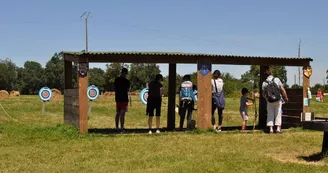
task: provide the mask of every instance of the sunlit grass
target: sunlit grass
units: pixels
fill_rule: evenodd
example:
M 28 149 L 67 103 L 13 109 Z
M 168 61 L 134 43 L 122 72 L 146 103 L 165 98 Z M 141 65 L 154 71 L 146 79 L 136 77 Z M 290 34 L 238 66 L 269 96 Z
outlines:
M 258 131 L 243 133 L 235 131 L 216 133 L 211 131 L 197 130 L 190 132 L 166 132 L 151 135 L 145 134 L 79 134 L 77 130 L 69 126 L 63 125 L 63 100 L 47 103 L 45 116 L 41 114 L 42 103 L 37 96 L 22 96 L 0 102 L 10 117 L 16 118 L 18 122 L 12 121 L 0 108 L 0 172 L 144 172 L 259 172 L 328 172 L 328 158 L 315 162 L 307 162 L 304 158 L 321 152 L 322 132 L 303 130 L 301 128 L 285 130 L 283 134 L 275 134 L 271 135 Z M 93 103 L 92 112 L 89 122 L 89 128 L 114 128 L 115 105 L 113 96 L 106 98 L 100 98 Z M 137 97 L 133 97 L 132 105 L 129 109 L 126 121 L 126 128 L 147 128 L 147 118 L 145 114 L 145 105 L 141 104 Z M 241 120 L 238 112 L 239 98 L 228 98 L 225 113 L 224 125 L 239 126 Z M 322 117 L 327 116 L 328 102 L 318 103 L 312 101 L 311 110 Z M 166 126 L 166 105 L 163 103 L 162 116 L 162 127 Z M 178 124 L 179 116 L 177 114 L 176 119 L 176 127 Z

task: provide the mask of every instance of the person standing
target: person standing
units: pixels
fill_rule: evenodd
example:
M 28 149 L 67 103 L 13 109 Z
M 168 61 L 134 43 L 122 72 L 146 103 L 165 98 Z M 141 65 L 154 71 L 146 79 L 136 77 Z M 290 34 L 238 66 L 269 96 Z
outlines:
M 215 78 L 211 80 L 212 88 L 212 124 L 214 129 L 218 132 L 222 131 L 221 130 L 223 119 L 223 112 L 225 105 L 225 100 L 223 90 L 224 83 L 222 79 L 221 78 L 221 73 L 219 70 L 215 70 L 213 73 L 213 78 Z M 215 116 L 214 114 L 216 109 L 218 109 L 218 127 L 216 127 L 215 122 Z
M 180 130 L 182 130 L 186 113 L 187 111 L 187 124 L 190 123 L 192 116 L 192 112 L 194 109 L 195 98 L 195 94 L 194 93 L 197 89 L 196 85 L 193 84 L 191 80 L 191 76 L 190 75 L 186 75 L 183 77 L 183 81 L 179 89 L 179 107 L 180 123 L 180 127 L 179 125 Z
M 126 77 L 127 73 L 128 75 L 128 70 L 125 68 L 124 67 L 121 71 L 121 75 L 115 79 L 114 84 L 115 93 L 116 111 L 116 115 L 115 120 L 116 130 L 119 132 L 123 132 L 124 130 L 125 115 L 128 109 L 128 101 L 129 103 L 128 94 L 130 87 L 130 82 Z M 119 122 L 121 127 L 120 129 L 119 127 Z
M 242 118 L 242 131 L 245 131 L 246 129 L 246 127 L 248 119 L 248 107 L 252 105 L 254 105 L 248 101 L 248 96 L 249 92 L 247 88 L 242 88 L 241 93 L 242 95 L 240 101 L 240 114 Z
M 156 133 L 160 133 L 160 129 L 159 131 L 160 125 L 161 108 L 163 91 L 163 86 L 161 83 L 162 80 L 163 82 L 163 77 L 161 74 L 157 74 L 155 78 L 155 80 L 151 81 L 148 86 L 148 94 L 146 110 L 146 115 L 148 115 L 148 122 L 149 130 L 149 134 L 152 134 L 152 120 L 154 116 L 154 110 L 156 110 Z
M 317 92 L 317 97 L 318 97 L 320 102 L 323 102 L 323 94 L 321 89 L 319 88 Z
M 288 99 L 287 94 L 280 79 L 276 77 L 273 76 L 271 71 L 269 70 L 271 69 L 267 69 L 265 73 L 266 77 L 267 76 L 266 80 L 262 83 L 262 94 L 265 99 L 267 103 L 267 125 L 269 128 L 269 133 L 273 133 L 273 126 L 277 126 L 276 131 L 276 133 L 281 133 L 282 115 L 281 110 L 282 104 L 281 100 L 282 96 L 284 97 L 284 101 L 288 103 Z

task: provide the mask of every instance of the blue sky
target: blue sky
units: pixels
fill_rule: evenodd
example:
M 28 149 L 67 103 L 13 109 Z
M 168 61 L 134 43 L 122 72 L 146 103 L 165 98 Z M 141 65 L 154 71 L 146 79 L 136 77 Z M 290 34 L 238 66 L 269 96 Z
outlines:
M 44 66 L 53 54 L 62 50 L 79 51 L 85 48 L 85 38 L 84 21 L 79 17 L 86 11 L 92 12 L 89 20 L 89 51 L 151 51 L 190 52 L 263 56 L 278 56 L 297 57 L 299 41 L 302 37 L 301 50 L 301 57 L 310 57 L 314 59 L 312 63 L 313 73 L 310 84 L 323 83 L 328 68 L 326 53 L 328 46 L 328 24 L 326 19 L 328 15 L 328 0 L 300 0 L 296 1 L 286 0 L 265 1 L 261 0 L 231 0 L 227 1 L 211 0 L 167 0 L 163 1 L 147 0 L 140 0 L 136 1 L 130 0 L 58 0 L 54 1 L 46 0 L 0 0 L 0 58 L 8 57 L 20 67 L 27 60 L 38 61 Z M 238 78 L 249 69 L 249 66 L 213 65 L 213 69 L 218 69 L 223 72 L 229 72 Z M 184 74 L 196 71 L 196 65 L 178 64 L 178 73 Z M 297 67 L 288 67 L 288 85 L 294 84 L 294 76 L 297 72 Z M 163 74 L 167 74 L 168 68 L 167 64 L 161 64 L 160 68 Z M 91 66 L 105 68 L 105 64 L 94 64 Z

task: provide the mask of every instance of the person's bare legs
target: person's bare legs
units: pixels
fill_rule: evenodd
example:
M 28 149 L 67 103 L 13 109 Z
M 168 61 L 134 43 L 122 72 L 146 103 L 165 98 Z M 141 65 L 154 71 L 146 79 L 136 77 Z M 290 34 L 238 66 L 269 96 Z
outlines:
M 119 123 L 120 115 L 120 111 L 117 111 L 115 118 L 115 123 L 117 131 L 119 128 Z
M 120 120 L 121 130 L 125 129 L 124 128 L 125 116 L 125 112 L 126 114 L 125 110 L 121 110 L 120 116 Z
M 152 128 L 152 118 L 154 117 L 150 116 L 148 118 L 148 122 L 149 130 L 153 129 Z
M 243 119 L 242 126 L 242 131 L 246 130 L 246 128 L 247 120 L 244 121 Z
M 159 129 L 160 127 L 160 116 L 156 116 L 156 128 Z

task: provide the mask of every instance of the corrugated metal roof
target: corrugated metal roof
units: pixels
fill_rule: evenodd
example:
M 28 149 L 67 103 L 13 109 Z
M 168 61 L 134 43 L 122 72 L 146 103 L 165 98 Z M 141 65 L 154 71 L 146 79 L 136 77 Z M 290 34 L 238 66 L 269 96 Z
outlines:
M 141 56 L 143 55 L 147 56 L 151 55 L 154 56 L 205 56 L 212 57 L 231 58 L 236 58 L 255 59 L 293 59 L 297 60 L 297 59 L 313 61 L 314 60 L 309 57 L 298 58 L 296 57 L 277 57 L 257 56 L 252 56 L 232 55 L 227 55 L 215 54 L 195 53 L 174 52 L 148 52 L 128 51 L 115 51 L 95 52 L 87 52 L 89 53 L 81 52 L 63 51 L 59 54 L 68 55 L 79 56 L 84 55 L 82 56 L 93 55 L 95 56 L 100 55 L 106 55 L 110 56 L 117 55 L 137 55 Z

